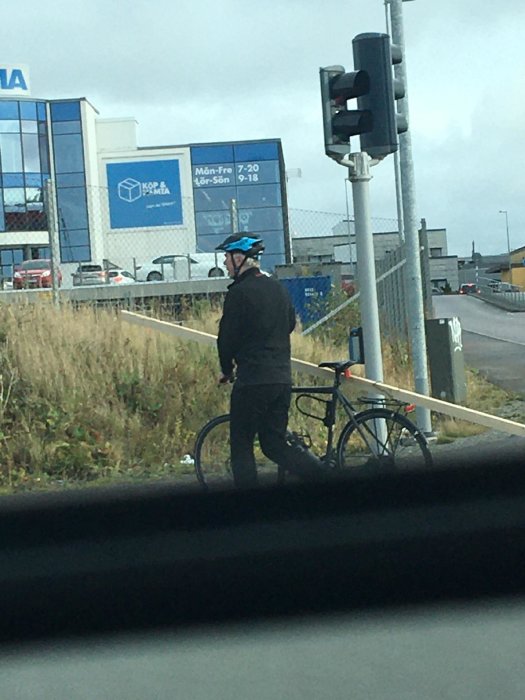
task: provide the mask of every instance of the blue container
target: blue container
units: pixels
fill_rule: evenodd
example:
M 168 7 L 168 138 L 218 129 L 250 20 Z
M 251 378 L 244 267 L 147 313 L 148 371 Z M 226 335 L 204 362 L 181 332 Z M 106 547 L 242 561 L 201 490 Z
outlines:
M 279 281 L 287 288 L 296 312 L 301 321 L 304 326 L 310 325 L 324 316 L 328 311 L 326 298 L 331 288 L 331 276 L 313 276 L 307 277 L 284 278 Z

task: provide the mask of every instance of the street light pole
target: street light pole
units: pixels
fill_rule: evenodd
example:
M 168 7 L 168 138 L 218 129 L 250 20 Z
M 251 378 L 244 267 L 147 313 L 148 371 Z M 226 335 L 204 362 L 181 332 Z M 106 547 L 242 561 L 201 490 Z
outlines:
M 399 156 L 399 152 L 397 151 L 393 153 L 394 159 L 394 171 L 395 177 L 396 199 L 398 226 L 398 233 L 401 244 L 405 240 L 403 214 L 402 192 L 401 177 Z M 384 0 L 385 13 L 386 33 L 391 36 L 392 32 L 388 6 L 389 6 L 392 0 Z M 405 2 L 412 0 L 401 0 Z
M 512 286 L 512 277 L 511 254 L 511 249 L 509 232 L 508 215 L 508 210 L 499 210 L 499 213 L 505 214 L 506 228 L 507 248 L 508 254 L 509 276 L 509 282 Z
M 410 127 L 407 132 L 400 134 L 399 143 L 401 185 L 404 235 L 406 256 L 405 276 L 407 295 L 408 325 L 414 376 L 415 389 L 417 393 L 428 396 L 431 392 L 428 372 L 421 267 L 421 258 L 416 207 L 414 166 L 412 155 L 411 134 Z M 402 62 L 395 66 L 395 73 L 404 85 L 407 92 L 399 104 L 402 114 L 409 124 L 409 114 L 402 6 L 402 0 L 389 0 L 392 42 L 401 47 L 403 58 Z M 416 421 L 419 428 L 427 435 L 432 435 L 431 413 L 427 407 L 419 406 L 416 410 Z

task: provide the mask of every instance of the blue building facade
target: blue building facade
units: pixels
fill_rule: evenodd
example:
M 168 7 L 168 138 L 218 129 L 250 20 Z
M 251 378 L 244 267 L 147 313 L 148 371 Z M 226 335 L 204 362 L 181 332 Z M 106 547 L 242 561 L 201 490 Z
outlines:
M 44 199 L 44 184 L 52 176 L 56 183 L 59 224 L 60 257 L 63 263 L 90 259 L 90 242 L 87 212 L 86 187 L 80 100 L 48 101 L 24 99 L 16 100 L 1 99 L 0 104 L 0 274 L 4 277 L 12 276 L 12 267 L 27 258 L 40 258 L 49 256 L 49 248 L 45 233 L 48 227 Z M 25 232 L 25 237 L 10 235 L 15 232 Z
M 196 235 L 198 248 L 205 252 L 211 251 L 232 231 L 231 210 L 231 201 L 235 200 L 237 214 L 236 231 L 255 233 L 265 240 L 264 264 L 266 269 L 273 269 L 276 264 L 282 264 L 289 260 L 290 252 L 286 200 L 284 160 L 279 139 L 247 142 L 191 145 L 191 156 Z
M 265 240 L 264 268 L 269 270 L 290 260 L 290 251 L 283 151 L 280 139 L 218 143 L 188 144 L 179 148 L 190 157 L 170 156 L 176 147 L 155 146 L 152 154 L 130 142 L 125 153 L 99 134 L 110 134 L 118 140 L 126 127 L 110 126 L 99 132 L 97 121 L 114 122 L 119 120 L 97 120 L 98 113 L 84 98 L 67 100 L 40 100 L 21 97 L 17 99 L 0 98 L 0 277 L 12 277 L 14 266 L 23 260 L 49 256 L 48 224 L 44 196 L 45 183 L 50 178 L 55 182 L 60 264 L 71 265 L 113 255 L 120 231 L 129 231 L 138 251 L 147 251 L 149 240 L 153 249 L 155 232 L 166 228 L 166 242 L 171 228 L 186 225 L 191 228 L 193 244 L 197 252 L 211 252 L 223 238 L 234 230 L 256 233 Z M 93 213 L 95 193 L 106 192 L 106 203 L 97 208 L 109 211 L 109 221 L 104 229 L 101 215 Z M 191 201 L 191 217 L 181 204 L 182 194 Z M 236 200 L 237 222 L 231 221 L 232 200 Z M 162 201 L 164 191 L 169 192 L 171 208 Z M 162 187 L 146 191 L 149 181 Z M 131 246 L 123 243 L 117 254 L 123 253 Z M 141 185 L 142 199 L 135 191 Z

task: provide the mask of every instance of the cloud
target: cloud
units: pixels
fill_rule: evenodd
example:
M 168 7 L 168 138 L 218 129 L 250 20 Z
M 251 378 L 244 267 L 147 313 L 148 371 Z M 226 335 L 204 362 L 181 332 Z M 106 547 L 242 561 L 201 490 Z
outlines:
M 17 29 L 3 33 L 3 61 L 20 61 L 30 66 L 33 95 L 45 98 L 87 97 L 103 117 L 134 116 L 138 121 L 140 146 L 281 137 L 288 168 L 301 168 L 303 176 L 288 183 L 290 207 L 345 213 L 344 169 L 324 156 L 318 67 L 337 63 L 352 68 L 352 37 L 362 32 L 385 30 L 385 13 L 383 0 L 223 0 L 220 4 L 201 0 L 89 0 L 49 0 L 44 6 L 34 0 L 20 0 L 3 9 L 3 26 Z M 502 251 L 500 208 L 508 210 L 515 246 L 525 244 L 525 210 L 522 173 L 525 113 L 522 99 L 525 71 L 525 52 L 522 39 L 525 27 L 525 8 L 519 0 L 508 0 L 496 9 L 473 0 L 416 1 L 403 3 L 410 111 L 418 216 L 425 216 L 429 227 L 447 227 L 451 251 L 468 255 L 473 238 L 481 243 L 476 247 L 486 253 Z M 370 188 L 373 217 L 397 218 L 392 156 L 374 169 Z

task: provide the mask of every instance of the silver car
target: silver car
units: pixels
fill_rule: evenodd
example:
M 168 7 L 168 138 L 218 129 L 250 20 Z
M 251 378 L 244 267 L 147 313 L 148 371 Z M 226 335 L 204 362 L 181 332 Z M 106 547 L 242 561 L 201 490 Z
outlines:
M 101 285 L 107 283 L 107 274 L 104 265 L 92 263 L 80 263 L 77 269 L 72 275 L 73 281 L 73 286 L 94 285 Z
M 136 279 L 143 282 L 160 281 L 174 281 L 178 279 L 201 279 L 226 276 L 227 272 L 223 264 L 223 255 L 219 253 L 192 253 L 188 254 L 170 254 L 157 257 L 148 262 L 140 263 L 136 268 Z

